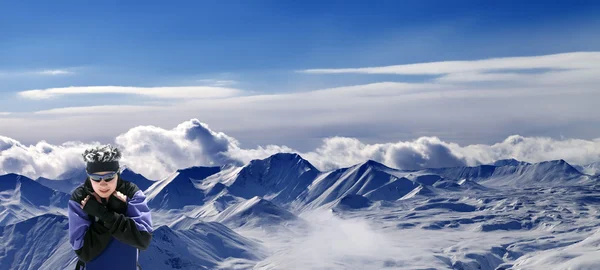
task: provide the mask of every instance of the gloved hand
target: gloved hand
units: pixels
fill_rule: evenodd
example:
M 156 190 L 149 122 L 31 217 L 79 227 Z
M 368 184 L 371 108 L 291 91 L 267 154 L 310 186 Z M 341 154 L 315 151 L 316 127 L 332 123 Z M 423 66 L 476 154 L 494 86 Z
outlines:
M 83 208 L 83 211 L 90 215 L 97 217 L 110 227 L 114 221 L 116 217 L 114 212 L 109 210 L 102 204 L 95 199 L 91 198 L 92 199 L 88 199 Z
M 108 211 L 109 210 L 111 210 L 117 213 L 126 214 L 127 209 L 128 205 L 126 201 L 127 201 L 127 197 L 120 192 L 119 191 L 115 191 L 109 198 L 107 204 Z

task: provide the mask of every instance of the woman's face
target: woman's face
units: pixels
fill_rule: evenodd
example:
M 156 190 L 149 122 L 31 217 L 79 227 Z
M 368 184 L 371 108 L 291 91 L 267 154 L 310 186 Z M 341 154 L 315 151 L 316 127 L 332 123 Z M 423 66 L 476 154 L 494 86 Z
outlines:
M 97 182 L 90 179 L 90 181 L 95 193 L 97 193 L 100 197 L 105 198 L 109 198 L 112 193 L 116 190 L 118 174 L 115 174 L 114 178 L 108 182 L 104 180 Z M 107 171 L 105 172 L 98 172 L 94 174 L 107 174 L 112 172 Z

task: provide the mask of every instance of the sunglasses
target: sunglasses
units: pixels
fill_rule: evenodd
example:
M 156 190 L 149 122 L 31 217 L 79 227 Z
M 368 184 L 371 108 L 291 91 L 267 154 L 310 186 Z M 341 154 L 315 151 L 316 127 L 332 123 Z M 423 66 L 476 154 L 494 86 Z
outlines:
M 106 174 L 87 174 L 91 180 L 96 181 L 94 182 L 99 182 L 103 180 L 105 180 L 105 182 L 109 182 L 113 180 L 118 172 L 117 170 L 117 172 L 113 172 Z

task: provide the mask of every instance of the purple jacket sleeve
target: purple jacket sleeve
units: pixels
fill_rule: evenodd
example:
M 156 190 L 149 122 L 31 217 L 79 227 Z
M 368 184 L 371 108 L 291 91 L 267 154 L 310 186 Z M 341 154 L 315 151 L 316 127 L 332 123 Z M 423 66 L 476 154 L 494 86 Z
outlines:
M 88 215 L 83 211 L 79 203 L 73 200 L 68 201 L 69 240 L 70 244 L 80 260 L 87 262 L 98 256 L 106 247 L 110 241 L 111 236 L 107 229 L 104 226 L 90 220 Z
M 142 250 L 147 249 L 151 241 L 153 229 L 152 224 L 151 213 L 146 201 L 146 197 L 142 190 L 138 190 L 132 198 L 128 198 L 128 203 L 126 215 L 114 212 L 114 222 L 111 224 L 106 224 L 111 235 L 123 242 Z

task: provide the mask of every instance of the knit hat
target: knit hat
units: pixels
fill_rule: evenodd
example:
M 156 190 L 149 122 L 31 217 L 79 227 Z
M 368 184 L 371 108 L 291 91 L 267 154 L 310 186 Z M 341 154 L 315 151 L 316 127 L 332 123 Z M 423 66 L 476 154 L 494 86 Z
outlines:
M 120 167 L 119 162 L 121 157 L 121 153 L 119 149 L 109 144 L 103 145 L 91 147 L 85 150 L 82 156 L 85 163 L 86 161 L 86 169 L 87 173 L 93 173 L 105 171 L 118 171 Z

